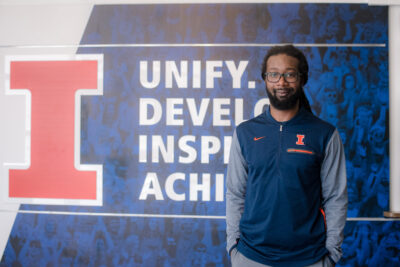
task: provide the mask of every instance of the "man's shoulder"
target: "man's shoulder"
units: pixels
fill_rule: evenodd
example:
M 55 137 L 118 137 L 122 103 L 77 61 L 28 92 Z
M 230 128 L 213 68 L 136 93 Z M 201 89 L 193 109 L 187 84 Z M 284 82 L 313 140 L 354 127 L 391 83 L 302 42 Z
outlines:
M 336 127 L 327 121 L 324 120 L 310 112 L 306 112 L 304 118 L 305 118 L 305 122 L 303 123 L 309 124 L 313 127 L 319 128 L 319 129 L 328 131 L 333 133 L 333 132 L 336 128 Z
M 308 134 L 311 136 L 313 140 L 320 143 L 324 147 L 326 147 L 329 142 L 334 134 L 335 130 L 336 132 L 336 127 L 330 123 L 309 112 L 307 112 L 308 114 L 304 117 L 303 124 L 302 128 L 307 129 Z
M 266 121 L 265 111 L 263 112 L 257 116 L 245 121 L 241 122 L 237 127 L 237 129 L 243 129 L 250 128 L 257 124 L 263 123 L 267 122 Z

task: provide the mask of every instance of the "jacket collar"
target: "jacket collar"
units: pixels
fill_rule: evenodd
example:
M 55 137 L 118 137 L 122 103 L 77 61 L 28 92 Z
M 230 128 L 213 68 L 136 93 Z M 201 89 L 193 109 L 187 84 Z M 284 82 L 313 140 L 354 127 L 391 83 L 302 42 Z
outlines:
M 279 122 L 275 120 L 272 116 L 270 112 L 270 105 L 268 105 L 264 112 L 267 119 L 269 121 L 275 124 L 282 125 L 288 125 L 293 124 L 297 122 L 309 112 L 302 107 L 299 108 L 299 110 L 295 116 L 289 120 L 284 122 Z

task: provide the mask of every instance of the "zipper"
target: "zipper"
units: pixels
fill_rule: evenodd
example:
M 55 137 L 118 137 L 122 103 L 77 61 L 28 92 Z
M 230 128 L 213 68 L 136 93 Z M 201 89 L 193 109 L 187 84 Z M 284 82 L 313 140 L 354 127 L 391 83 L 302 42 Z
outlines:
M 280 166 L 281 157 L 282 143 L 282 138 L 283 126 L 284 125 L 280 124 L 279 133 L 280 131 L 279 138 L 278 154 L 277 161 L 277 166 L 279 174 L 281 178 L 283 177 L 281 173 Z

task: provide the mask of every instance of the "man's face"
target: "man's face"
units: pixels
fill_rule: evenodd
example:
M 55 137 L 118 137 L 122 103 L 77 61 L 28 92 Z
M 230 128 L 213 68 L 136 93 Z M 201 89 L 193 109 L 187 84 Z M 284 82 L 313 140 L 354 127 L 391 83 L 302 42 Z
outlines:
M 267 78 L 265 79 L 267 95 L 268 95 L 271 105 L 277 109 L 282 110 L 289 110 L 294 108 L 298 102 L 301 92 L 301 77 L 299 76 L 296 82 L 287 82 L 282 76 L 279 81 L 274 83 L 269 82 Z M 283 54 L 279 54 L 270 57 L 267 61 L 266 72 L 276 72 L 281 74 L 286 73 L 298 73 L 298 66 L 299 62 L 296 58 Z

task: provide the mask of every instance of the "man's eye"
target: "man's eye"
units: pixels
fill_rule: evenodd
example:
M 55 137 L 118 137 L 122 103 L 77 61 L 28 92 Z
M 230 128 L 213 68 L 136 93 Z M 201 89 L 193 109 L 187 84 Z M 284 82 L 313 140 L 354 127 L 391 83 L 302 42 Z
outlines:
M 287 78 L 292 78 L 296 77 L 296 73 L 294 72 L 290 72 L 285 74 Z
M 274 72 L 270 73 L 269 72 L 269 76 L 272 78 L 275 78 L 279 76 L 281 74 Z

